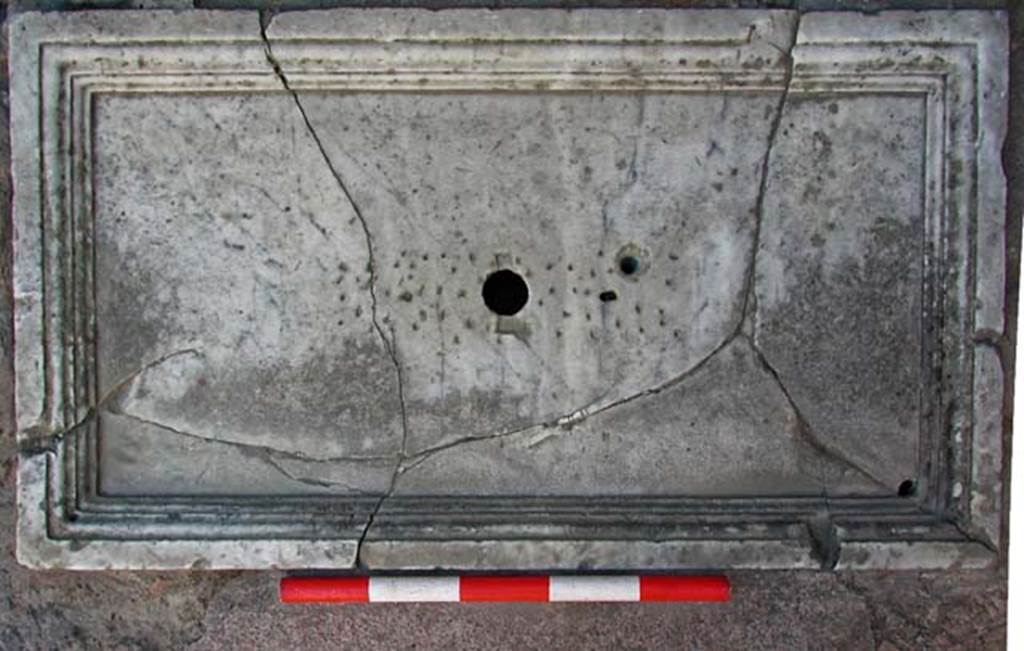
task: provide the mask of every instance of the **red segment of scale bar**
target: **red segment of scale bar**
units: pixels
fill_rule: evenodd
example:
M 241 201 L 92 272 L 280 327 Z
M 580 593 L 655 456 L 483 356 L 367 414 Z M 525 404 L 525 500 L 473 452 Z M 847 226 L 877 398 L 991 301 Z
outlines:
M 553 576 L 464 576 L 322 577 L 300 576 L 281 579 L 280 598 L 283 603 L 334 603 L 357 602 L 367 603 L 406 602 L 570 602 L 574 601 L 615 602 L 665 601 L 672 602 L 722 602 L 730 600 L 731 588 L 728 579 L 723 576 L 665 575 L 584 575 L 572 576 L 557 575 Z

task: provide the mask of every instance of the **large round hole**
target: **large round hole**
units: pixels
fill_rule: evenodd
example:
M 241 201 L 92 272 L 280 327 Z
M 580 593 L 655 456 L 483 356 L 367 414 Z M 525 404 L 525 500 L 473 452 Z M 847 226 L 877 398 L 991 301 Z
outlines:
M 513 271 L 507 269 L 503 269 L 490 274 L 485 280 L 482 291 L 482 297 L 487 307 L 498 315 L 510 316 L 519 312 L 525 305 L 529 296 L 529 291 L 526 283 L 520 275 Z

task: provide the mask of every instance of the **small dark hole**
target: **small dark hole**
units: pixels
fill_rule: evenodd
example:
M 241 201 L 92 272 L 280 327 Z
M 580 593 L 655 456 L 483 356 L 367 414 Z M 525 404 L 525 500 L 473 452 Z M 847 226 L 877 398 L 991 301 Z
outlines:
M 529 296 L 529 291 L 526 283 L 520 275 L 513 271 L 507 269 L 503 269 L 490 274 L 485 281 L 482 290 L 482 297 L 487 307 L 498 315 L 510 316 L 519 312 L 525 305 Z
M 604 291 L 599 294 L 599 299 L 603 302 L 608 302 L 617 300 L 617 295 L 615 291 Z
M 913 496 L 916 492 L 916 484 L 912 479 L 907 479 L 900 483 L 898 490 L 898 496 L 905 497 Z
M 638 258 L 634 256 L 628 255 L 622 257 L 619 261 L 619 267 L 621 272 L 626 275 L 631 275 L 637 272 L 640 267 L 640 262 Z

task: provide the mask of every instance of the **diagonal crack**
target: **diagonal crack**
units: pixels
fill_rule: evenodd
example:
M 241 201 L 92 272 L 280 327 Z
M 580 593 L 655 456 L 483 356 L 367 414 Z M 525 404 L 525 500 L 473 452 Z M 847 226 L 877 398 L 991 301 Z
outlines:
M 371 315 L 373 326 L 397 369 L 399 367 L 393 339 L 388 338 L 378 318 L 378 302 L 376 292 L 377 267 L 374 249 L 374 241 L 365 216 L 343 178 L 331 160 L 302 103 L 297 92 L 292 88 L 279 63 L 274 56 L 271 43 L 265 31 L 269 20 L 269 13 L 263 10 L 260 15 L 261 34 L 264 44 L 264 52 L 267 60 L 286 91 L 290 94 L 311 138 L 314 142 L 324 162 L 352 209 L 364 235 L 368 256 L 367 271 L 369 275 L 368 288 L 371 299 Z
M 297 475 L 291 472 L 284 466 L 273 458 L 270 453 L 258 455 L 260 459 L 273 468 L 279 473 L 289 479 L 296 482 L 316 487 L 323 488 L 339 487 L 357 494 L 366 495 L 371 494 L 366 491 L 346 483 L 315 478 Z
M 965 538 L 970 541 L 979 544 L 994 554 L 998 554 L 999 550 L 996 543 L 992 541 L 985 535 L 977 532 L 967 523 L 962 522 L 956 517 L 948 517 L 947 522 L 954 528 Z
M 355 554 L 353 563 L 356 568 L 363 569 L 367 569 L 363 556 L 366 539 L 378 516 L 384 503 L 393 496 L 399 468 L 401 464 L 401 459 L 395 467 L 388 490 L 380 496 L 369 515 L 356 541 Z
M 801 440 L 822 456 L 849 467 L 887 491 L 889 490 L 888 484 L 865 468 L 859 463 L 826 443 L 815 434 L 789 391 L 783 382 L 779 373 L 770 363 L 752 338 L 744 336 L 761 367 L 773 380 L 785 398 L 797 422 L 797 434 Z
M 655 386 L 647 388 L 595 408 L 589 405 L 571 412 L 557 419 L 553 423 L 543 424 L 548 428 L 557 426 L 564 430 L 571 430 L 573 426 L 591 417 L 620 408 L 643 398 L 658 395 L 682 383 L 697 373 L 709 363 L 725 348 L 734 341 L 737 335 L 733 333 L 721 341 L 717 346 L 691 366 L 675 376 Z M 549 437 L 534 442 L 531 447 L 538 445 Z
M 278 458 L 299 462 L 320 464 L 346 462 L 357 463 L 362 462 L 387 461 L 395 459 L 397 455 L 393 454 L 381 455 L 339 455 L 327 457 L 314 456 L 291 450 L 287 450 L 271 446 L 233 441 L 179 429 L 167 424 L 156 421 L 139 415 L 126 412 L 118 408 L 107 408 L 105 412 L 158 428 L 194 440 L 237 448 L 245 452 L 259 456 L 269 455 Z
M 399 476 L 413 469 L 435 455 L 439 453 L 471 443 L 498 439 L 513 436 L 537 429 L 542 429 L 557 426 L 556 420 L 522 426 L 514 429 L 484 434 L 467 435 L 445 443 L 423 449 L 411 455 L 407 455 L 399 469 Z M 412 461 L 407 466 L 404 461 Z
M 116 400 L 144 374 L 150 370 L 170 360 L 183 355 L 195 355 L 199 356 L 203 354 L 198 348 L 190 347 L 169 352 L 143 364 L 120 380 L 91 406 L 86 413 L 80 420 L 56 433 L 38 433 L 22 445 L 22 452 L 28 454 L 53 450 L 58 443 L 69 434 L 79 429 L 95 420 L 99 412 L 108 404 Z
M 484 434 L 475 434 L 462 437 L 449 442 L 421 450 L 411 455 L 406 455 L 400 467 L 398 475 L 411 470 L 436 454 L 467 444 L 510 437 L 535 430 L 557 430 L 546 435 L 533 441 L 529 447 L 534 447 L 557 435 L 558 430 L 569 431 L 576 425 L 587 419 L 621 407 L 643 398 L 659 394 L 683 382 L 694 375 L 702 369 L 736 338 L 736 333 L 726 338 L 710 352 L 684 371 L 660 384 L 629 395 L 594 409 L 589 405 L 553 419 L 508 430 Z M 414 462 L 409 465 L 404 465 L 405 460 Z
M 185 348 L 170 352 L 146 363 L 119 381 L 99 399 L 89 412 L 96 412 L 100 410 L 107 404 L 117 398 L 145 373 L 157 366 L 182 355 L 189 355 L 204 356 L 198 348 Z
M 389 489 L 380 499 L 370 514 L 357 542 L 355 563 L 359 564 L 365 539 L 385 501 L 392 496 L 402 463 L 406 455 L 408 436 L 408 421 L 404 390 L 403 372 L 398 357 L 394 330 L 392 328 L 390 340 L 381 324 L 378 314 L 378 301 L 376 292 L 377 270 L 373 238 L 366 218 L 340 173 L 334 165 L 305 110 L 297 92 L 292 88 L 280 64 L 274 56 L 271 42 L 267 34 L 267 28 L 272 18 L 272 13 L 264 9 L 260 13 L 260 33 L 264 46 L 265 57 L 284 88 L 291 96 L 311 137 L 339 188 L 349 203 L 360 225 L 364 235 L 368 254 L 368 288 L 371 300 L 371 321 L 395 369 L 402 428 L 401 449 L 391 479 Z
M 340 462 L 345 461 L 356 462 L 393 459 L 394 455 L 378 457 L 334 457 L 321 459 L 268 446 L 221 440 L 191 432 L 133 414 L 110 410 L 109 413 L 150 426 L 175 435 L 205 442 L 219 444 L 238 449 L 246 454 L 259 459 L 290 480 L 308 485 L 324 488 L 338 486 L 359 494 L 369 494 L 365 491 L 342 482 L 331 481 L 305 477 L 292 473 L 279 462 L 276 457 L 305 462 Z

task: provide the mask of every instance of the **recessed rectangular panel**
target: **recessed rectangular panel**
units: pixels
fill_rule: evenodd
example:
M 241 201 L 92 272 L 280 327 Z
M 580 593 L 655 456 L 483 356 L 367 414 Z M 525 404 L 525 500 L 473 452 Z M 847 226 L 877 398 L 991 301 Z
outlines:
M 281 14 L 265 26 L 251 13 L 22 15 L 11 28 L 20 499 L 19 558 L 44 567 L 317 567 L 522 569 L 929 567 L 988 564 L 1000 540 L 1001 419 L 1002 389 L 1001 355 L 1004 180 L 998 163 L 1005 122 L 1005 24 L 1000 13 L 944 12 L 866 16 L 775 11 L 340 11 Z

